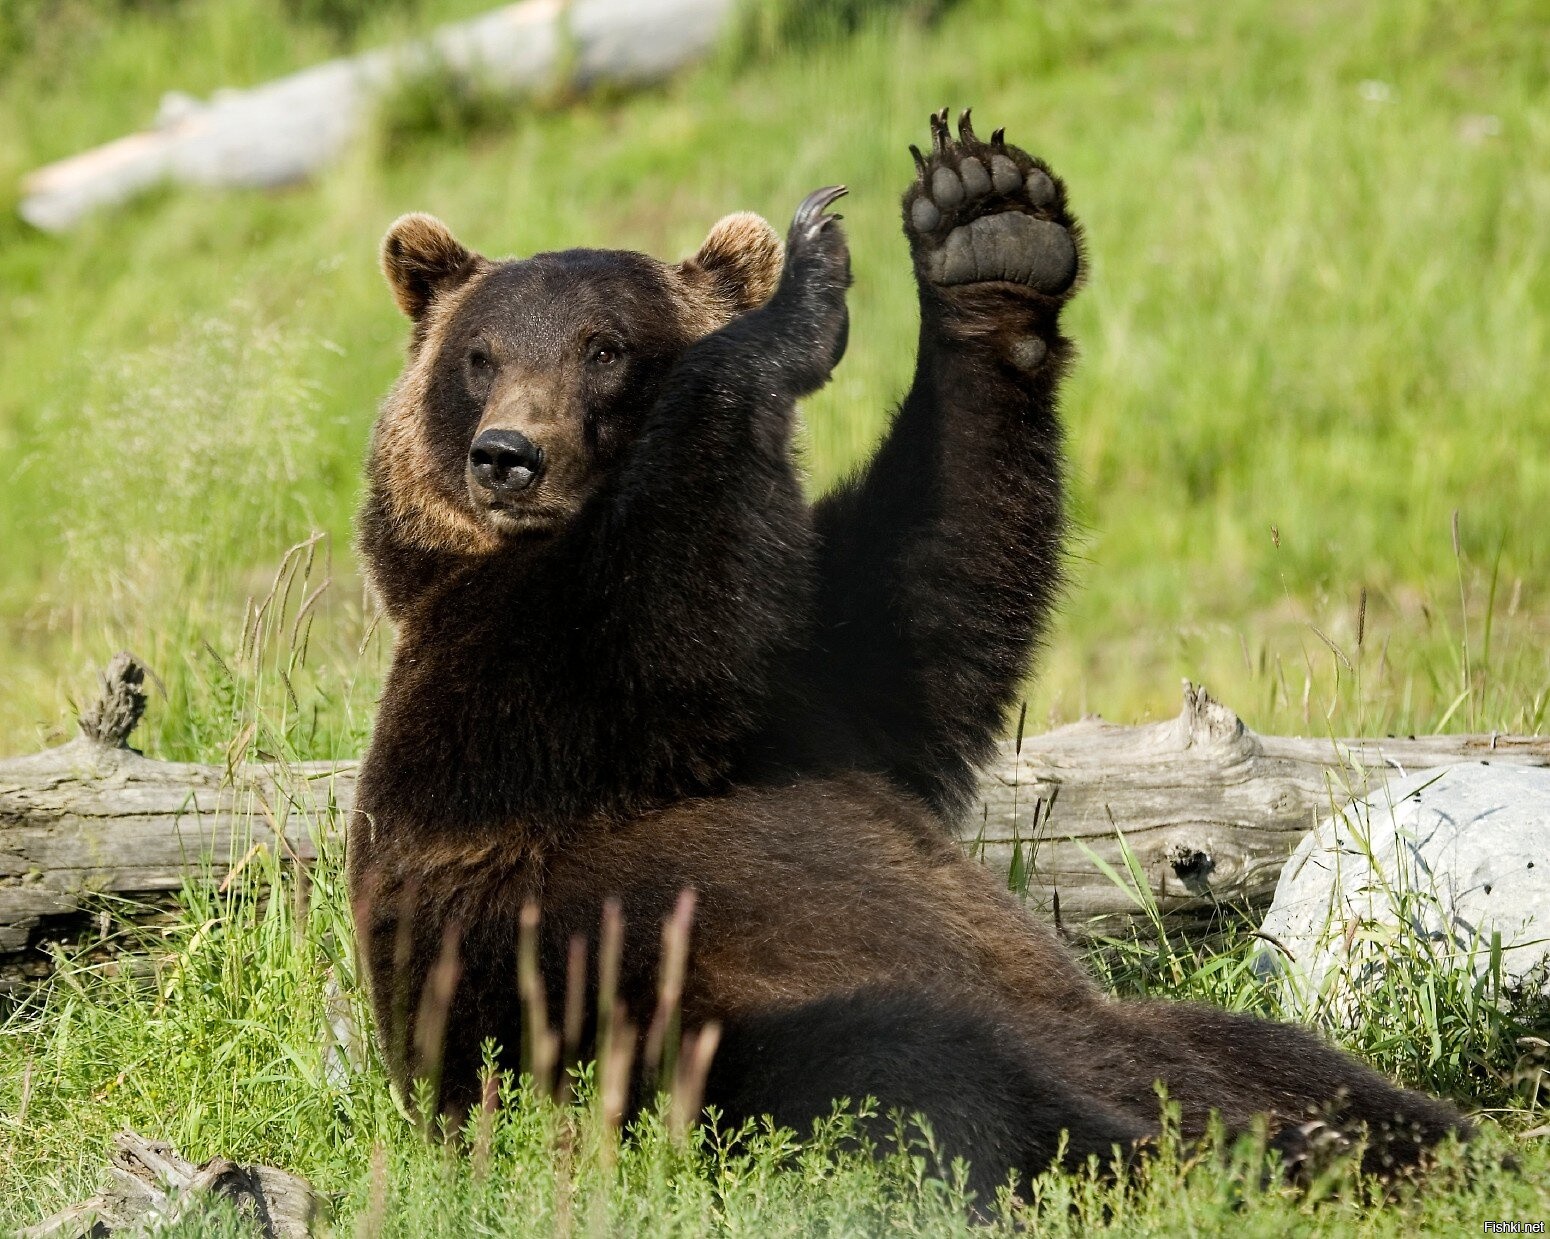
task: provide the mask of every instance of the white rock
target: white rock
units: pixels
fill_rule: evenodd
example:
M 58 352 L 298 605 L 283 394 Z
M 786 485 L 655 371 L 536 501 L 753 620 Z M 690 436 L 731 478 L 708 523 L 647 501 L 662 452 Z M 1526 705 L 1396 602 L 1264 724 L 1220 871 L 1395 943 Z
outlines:
M 1278 972 L 1286 980 L 1292 1005 L 1306 1009 L 1321 997 L 1335 1013 L 1350 1012 L 1354 996 L 1371 987 L 1384 965 L 1386 946 L 1419 935 L 1431 943 L 1437 958 L 1482 975 L 1490 968 L 1493 935 L 1500 935 L 1502 974 L 1508 990 L 1550 992 L 1550 769 L 1481 763 L 1458 765 L 1399 778 L 1364 800 L 1356 800 L 1304 838 L 1284 868 L 1261 930 L 1291 955 L 1267 946 L 1257 962 L 1262 973 Z

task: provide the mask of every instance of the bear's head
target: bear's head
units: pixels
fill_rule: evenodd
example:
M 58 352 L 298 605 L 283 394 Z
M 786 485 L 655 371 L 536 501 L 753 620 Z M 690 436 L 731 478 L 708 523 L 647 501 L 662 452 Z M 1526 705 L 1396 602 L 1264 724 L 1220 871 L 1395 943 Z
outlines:
M 784 261 L 779 237 L 762 218 L 744 212 L 718 221 L 695 256 L 673 265 L 636 252 L 579 249 L 505 261 L 490 260 L 463 247 L 440 221 L 423 213 L 404 216 L 393 225 L 382 244 L 382 265 L 398 305 L 413 323 L 407 366 L 377 419 L 369 466 L 377 521 L 387 522 L 400 545 L 460 555 L 487 555 L 511 544 L 547 539 L 573 521 L 623 460 L 674 363 L 692 343 L 769 299 Z

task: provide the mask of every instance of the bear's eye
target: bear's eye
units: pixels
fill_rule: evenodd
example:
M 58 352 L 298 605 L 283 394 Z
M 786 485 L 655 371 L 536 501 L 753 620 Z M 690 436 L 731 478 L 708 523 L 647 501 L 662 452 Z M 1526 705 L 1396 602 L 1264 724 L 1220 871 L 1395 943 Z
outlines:
M 622 348 L 609 344 L 597 344 L 592 346 L 588 359 L 590 364 L 600 366 L 606 366 L 614 364 L 622 354 Z
M 493 368 L 493 360 L 488 350 L 481 346 L 476 346 L 470 350 L 468 357 L 469 368 L 477 373 L 486 372 Z

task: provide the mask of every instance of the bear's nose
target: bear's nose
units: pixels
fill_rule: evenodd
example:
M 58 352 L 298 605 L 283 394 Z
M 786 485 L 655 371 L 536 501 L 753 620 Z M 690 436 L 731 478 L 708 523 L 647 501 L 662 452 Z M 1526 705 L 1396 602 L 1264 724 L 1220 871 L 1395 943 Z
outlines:
M 521 432 L 510 429 L 490 429 L 480 434 L 472 444 L 469 455 L 469 465 L 472 479 L 482 489 L 496 495 L 511 494 L 527 489 L 537 481 L 543 469 L 544 457 L 543 450 Z

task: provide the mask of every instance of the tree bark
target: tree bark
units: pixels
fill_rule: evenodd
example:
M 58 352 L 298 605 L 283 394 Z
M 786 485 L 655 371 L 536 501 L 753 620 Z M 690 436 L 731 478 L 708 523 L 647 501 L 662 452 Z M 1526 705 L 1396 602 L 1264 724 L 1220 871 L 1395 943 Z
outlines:
M 1005 744 L 981 782 L 980 806 L 959 828 L 966 847 L 1028 894 L 1030 905 L 1079 935 L 1114 927 L 1152 906 L 1169 917 L 1230 905 L 1252 909 L 1267 903 L 1285 859 L 1320 816 L 1404 773 L 1466 761 L 1550 765 L 1550 738 L 1462 735 L 1352 740 L 1259 736 L 1203 690 L 1186 684 L 1183 712 L 1169 722 L 1127 727 L 1092 719 Z M 224 766 L 156 761 L 122 747 L 143 700 L 122 684 L 126 667 L 117 661 L 104 681 L 104 707 L 87 713 L 98 734 L 31 756 L 0 762 L 0 960 L 14 960 L 60 930 L 80 926 L 103 894 L 142 897 L 177 889 L 190 875 L 224 876 L 262 845 L 303 863 L 315 859 L 318 843 L 338 836 L 353 798 L 356 765 L 352 761 Z M 1144 889 L 1134 886 L 1125 856 L 1127 848 L 1144 878 Z
M 266 1239 L 308 1239 L 320 1216 L 319 1199 L 302 1177 L 268 1166 L 239 1165 L 220 1157 L 195 1167 L 168 1144 L 125 1131 L 116 1135 L 103 1191 L 20 1232 L 20 1239 L 95 1239 L 116 1233 L 142 1235 L 207 1216 L 212 1205 L 220 1204 L 246 1220 L 253 1233 Z

